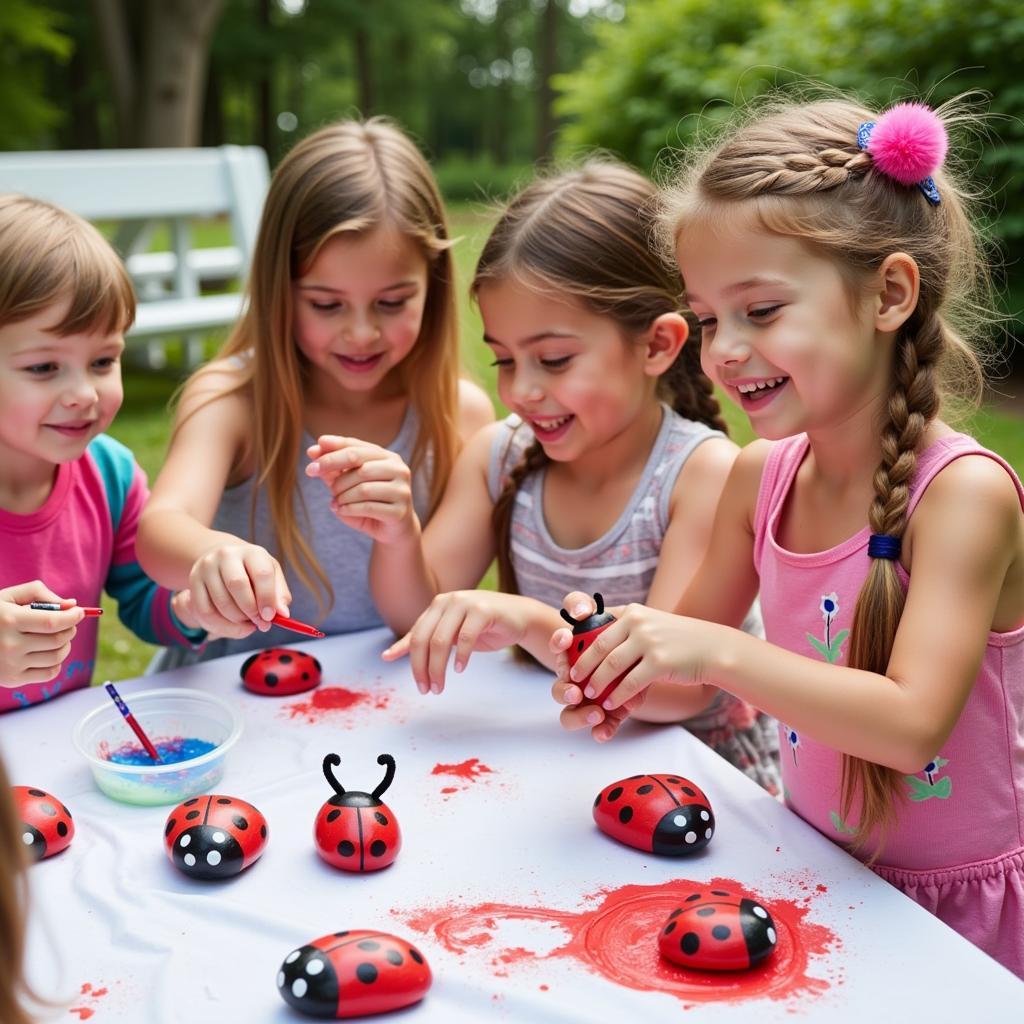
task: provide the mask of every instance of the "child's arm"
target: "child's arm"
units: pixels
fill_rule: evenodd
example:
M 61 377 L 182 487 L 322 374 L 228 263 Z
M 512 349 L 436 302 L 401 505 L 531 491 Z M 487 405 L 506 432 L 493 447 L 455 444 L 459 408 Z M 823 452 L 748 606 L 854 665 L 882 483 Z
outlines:
M 57 676 L 71 649 L 71 642 L 84 615 L 74 602 L 60 597 L 40 581 L 36 580 L 0 589 L 0 686 L 11 687 L 48 682 Z M 64 606 L 60 611 L 33 610 L 29 606 L 33 601 Z
M 723 625 L 632 607 L 604 633 L 602 650 L 589 649 L 575 666 L 585 675 L 610 654 L 593 674 L 595 687 L 613 679 L 621 665 L 639 661 L 608 700 L 616 707 L 656 679 L 683 686 L 715 678 L 724 688 L 819 741 L 845 753 L 905 772 L 918 772 L 946 742 L 971 692 L 991 628 L 1006 632 L 1024 621 L 1024 590 L 1019 569 L 1024 558 L 1024 529 L 1017 491 L 1001 467 L 983 456 L 966 456 L 939 473 L 918 506 L 904 540 L 905 559 L 912 564 L 911 585 L 885 675 L 828 664 L 790 652 Z M 693 586 L 682 603 L 692 603 Z
M 237 378 L 229 368 L 214 369 L 191 379 L 182 397 L 168 454 L 140 523 L 137 546 L 140 564 L 159 583 L 173 589 L 191 589 L 191 609 L 200 626 L 223 637 L 245 637 L 256 628 L 266 629 L 275 612 L 286 614 L 291 597 L 279 563 L 263 548 L 210 527 L 231 471 L 247 449 L 251 408 L 241 393 L 229 391 Z

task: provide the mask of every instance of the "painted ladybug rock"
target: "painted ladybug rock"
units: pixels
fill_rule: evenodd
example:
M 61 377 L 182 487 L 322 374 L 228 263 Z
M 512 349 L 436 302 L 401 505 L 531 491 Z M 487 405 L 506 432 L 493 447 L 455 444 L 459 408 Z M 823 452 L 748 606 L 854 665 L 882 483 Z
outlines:
M 335 793 L 320 809 L 315 822 L 314 837 L 319 855 L 334 867 L 353 872 L 368 872 L 383 868 L 393 863 L 401 848 L 401 833 L 393 811 L 379 799 L 391 784 L 395 773 L 395 762 L 393 756 L 381 754 L 376 763 L 386 766 L 385 779 L 370 793 L 345 790 L 333 775 L 332 768 L 340 765 L 340 759 L 335 753 L 324 757 L 323 772 Z
M 387 1012 L 411 1005 L 424 997 L 432 981 L 431 971 L 422 954 L 407 942 L 390 934 L 371 930 L 350 930 L 323 936 L 293 951 L 285 958 L 277 977 L 278 988 L 283 998 L 291 1007 L 308 1015 L 323 1018 L 336 1019 Z
M 165 843 L 168 855 L 176 867 L 190 877 L 203 880 L 224 879 L 239 873 L 259 858 L 268 842 L 268 828 L 263 814 L 251 804 L 237 798 L 214 794 L 192 798 L 177 806 L 169 815 L 165 829 Z
M 638 775 L 610 784 L 598 794 L 593 807 L 594 820 L 602 831 L 618 841 L 644 851 L 671 856 L 685 856 L 700 850 L 710 842 L 715 828 L 714 815 L 706 795 L 691 780 L 675 775 Z
M 31 859 L 38 861 L 63 851 L 72 841 L 75 829 L 71 814 L 67 807 L 53 796 L 40 789 L 22 786 L 12 786 L 12 795 L 21 829 L 22 839 Z
M 659 935 L 659 950 L 665 958 L 681 966 L 714 971 L 744 970 L 761 962 L 777 948 L 777 933 L 771 915 L 758 901 L 723 890 L 713 889 L 692 892 L 683 899 L 678 908 L 672 911 Z
M 581 656 L 604 630 L 617 620 L 614 616 L 604 610 L 603 596 L 599 593 L 595 593 L 596 612 L 583 620 L 576 620 L 563 608 L 560 613 L 564 620 L 572 626 L 573 641 L 567 652 L 570 669 L 574 666 Z M 601 704 L 627 673 L 624 672 L 611 681 L 600 694 L 592 698 L 584 697 L 579 706 L 591 704 Z M 581 692 L 588 680 L 578 682 Z
M 299 650 L 283 648 L 270 648 L 252 655 L 242 664 L 240 672 L 245 688 L 256 694 L 271 696 L 288 696 L 311 690 L 320 684 L 322 677 L 321 665 L 315 657 Z

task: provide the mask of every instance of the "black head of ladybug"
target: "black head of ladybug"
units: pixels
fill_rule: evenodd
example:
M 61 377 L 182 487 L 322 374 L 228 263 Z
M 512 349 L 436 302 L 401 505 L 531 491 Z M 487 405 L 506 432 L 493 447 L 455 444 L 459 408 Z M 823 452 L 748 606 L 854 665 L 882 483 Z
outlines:
M 326 755 L 323 762 L 323 770 L 327 780 L 336 793 L 329 799 L 328 804 L 340 807 L 374 807 L 382 805 L 381 795 L 391 786 L 395 773 L 395 760 L 390 754 L 378 755 L 377 763 L 386 767 L 385 776 L 379 785 L 370 793 L 359 791 L 346 791 L 334 775 L 332 769 L 340 765 L 342 759 L 334 753 Z
M 596 604 L 596 611 L 583 619 L 578 620 L 573 617 L 564 609 L 559 610 L 561 617 L 572 627 L 573 635 L 578 636 L 583 633 L 587 633 L 609 624 L 615 621 L 615 617 L 605 611 L 603 598 L 600 593 L 595 592 L 593 596 Z

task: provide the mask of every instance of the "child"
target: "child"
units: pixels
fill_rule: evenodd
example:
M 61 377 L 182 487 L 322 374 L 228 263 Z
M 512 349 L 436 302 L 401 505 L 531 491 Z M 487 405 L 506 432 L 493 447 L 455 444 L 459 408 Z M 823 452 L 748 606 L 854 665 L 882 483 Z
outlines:
M 185 387 L 167 459 L 140 527 L 139 556 L 156 579 L 188 589 L 198 622 L 227 638 L 207 644 L 200 658 L 296 640 L 295 634 L 268 627 L 275 613 L 290 614 L 333 634 L 381 625 L 366 582 L 372 527 L 357 519 L 338 527 L 323 485 L 298 470 L 309 461 L 305 453 L 349 443 L 368 456 L 363 485 L 389 492 L 391 472 L 412 466 L 412 493 L 419 515 L 426 519 L 444 487 L 461 440 L 494 417 L 490 402 L 479 388 L 458 379 L 457 330 L 450 245 L 441 201 L 428 165 L 409 139 L 384 120 L 328 126 L 297 145 L 277 169 L 268 193 L 255 249 L 246 310 L 218 360 L 197 372 Z M 157 667 L 169 667 L 182 658 L 161 658 Z
M 11 788 L 3 762 L 0 760 L 0 948 L 4 955 L 5 968 L 0 974 L 0 1019 L 6 1024 L 31 1024 L 31 1018 L 24 1008 L 24 997 L 33 997 L 24 980 L 23 965 L 27 895 L 25 872 L 26 862 L 25 846 L 21 837 L 22 829 L 17 819 Z
M 587 691 L 609 682 L 620 665 L 634 666 L 604 705 L 616 709 L 656 680 L 683 688 L 710 679 L 784 722 L 783 779 L 787 804 L 833 841 L 846 843 L 884 877 L 1020 976 L 1024 976 L 1024 538 L 1021 485 L 1007 463 L 937 418 L 953 380 L 963 396 L 978 396 L 980 367 L 957 330 L 978 275 L 977 243 L 956 184 L 941 168 L 947 142 L 943 122 L 923 105 L 901 104 L 878 119 L 853 103 L 835 100 L 782 108 L 752 120 L 694 165 L 667 199 L 666 228 L 675 244 L 688 298 L 704 329 L 703 366 L 744 409 L 763 439 L 742 452 L 726 486 L 708 554 L 673 614 L 630 607 L 573 669 L 570 681 L 596 670 Z M 732 630 L 759 586 L 768 643 Z M 578 703 L 580 688 L 562 679 L 554 692 L 565 703 Z M 562 712 L 570 728 L 586 725 L 580 708 Z M 590 606 L 582 594 L 572 594 L 566 607 Z M 556 650 L 568 645 L 564 629 L 552 639 Z
M 155 586 L 135 562 L 134 545 L 138 517 L 148 494 L 144 475 L 127 449 L 104 434 L 123 400 L 119 360 L 135 310 L 131 284 L 117 255 L 91 225 L 70 213 L 34 199 L 12 195 L 0 197 L 0 550 L 0 712 L 23 707 L 89 684 L 96 652 L 97 619 L 84 619 L 80 605 L 97 605 L 103 588 L 118 600 L 121 620 L 149 643 L 188 645 L 204 636 L 188 617 L 181 598 Z M 34 601 L 54 605 L 58 610 L 32 610 Z
M 396 632 L 412 631 L 384 654 L 391 659 L 408 652 L 420 691 L 441 692 L 452 647 L 459 672 L 473 650 L 494 650 L 514 643 L 551 665 L 548 644 L 566 579 L 583 581 L 611 602 L 647 600 L 663 608 L 673 608 L 703 552 L 724 480 L 735 457 L 709 383 L 699 368 L 699 347 L 687 344 L 687 322 L 680 313 L 679 282 L 649 246 L 654 188 L 641 175 L 619 164 L 592 163 L 578 170 L 534 183 L 513 200 L 484 246 L 473 286 L 498 372 L 498 393 L 514 415 L 475 436 L 461 457 L 440 508 L 420 541 L 414 514 L 406 515 L 406 536 L 376 545 L 378 604 Z M 668 701 L 649 701 L 642 714 L 650 721 L 681 722 L 769 789 L 775 784 L 774 731 L 753 710 L 710 688 L 703 693 L 668 690 Z M 502 593 L 457 589 L 476 585 L 495 555 L 499 559 Z M 344 480 L 336 483 L 335 498 L 343 509 L 350 495 Z

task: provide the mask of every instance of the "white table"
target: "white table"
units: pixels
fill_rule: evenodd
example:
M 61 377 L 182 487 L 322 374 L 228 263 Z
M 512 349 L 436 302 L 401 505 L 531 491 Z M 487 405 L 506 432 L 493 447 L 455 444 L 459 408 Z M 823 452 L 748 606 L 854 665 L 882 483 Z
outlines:
M 680 728 L 631 725 L 606 746 L 559 729 L 546 673 L 522 668 L 504 655 L 477 655 L 441 696 L 419 696 L 405 662 L 388 666 L 377 657 L 388 637 L 378 631 L 307 644 L 325 666 L 322 689 L 290 698 L 260 698 L 240 688 L 238 656 L 118 685 L 123 696 L 160 685 L 208 688 L 232 701 L 243 717 L 245 730 L 218 791 L 250 801 L 265 814 L 272 834 L 263 858 L 236 879 L 205 884 L 178 874 L 163 851 L 163 826 L 170 808 L 137 808 L 114 803 L 101 794 L 69 741 L 73 723 L 108 697 L 99 689 L 76 692 L 44 706 L 3 716 L 0 743 L 13 782 L 50 790 L 72 809 L 77 833 L 68 851 L 31 867 L 30 975 L 43 993 L 64 1001 L 52 1019 L 196 1024 L 300 1021 L 275 991 L 277 970 L 288 952 L 319 936 L 342 929 L 376 928 L 408 938 L 427 955 L 435 981 L 425 1000 L 400 1016 L 411 1021 L 679 1021 L 684 1007 L 696 1007 L 702 1021 L 857 1020 L 965 1021 L 1023 1019 L 1024 984 L 836 847 Z M 615 983 L 593 965 L 613 932 L 625 969 L 671 979 L 638 921 L 661 922 L 677 878 L 704 883 L 716 878 L 735 879 L 786 913 L 776 915 L 787 947 L 806 954 L 806 970 L 780 974 L 773 997 L 751 995 L 734 976 L 708 976 L 718 996 L 711 1001 Z M 615 843 L 595 829 L 590 810 L 597 792 L 614 780 L 643 772 L 684 774 L 706 789 L 717 817 L 718 833 L 704 852 L 687 859 L 658 858 Z M 321 772 L 322 758 L 333 750 L 343 758 L 337 775 L 346 788 L 370 791 L 382 778 L 376 755 L 393 753 L 399 770 L 385 800 L 401 821 L 404 848 L 392 867 L 366 876 L 335 871 L 318 859 L 312 839 L 313 817 L 331 792 Z M 317 712 L 310 702 L 329 687 L 343 687 L 360 695 L 348 710 Z M 479 759 L 472 779 L 434 769 Z M 601 911 L 632 895 L 610 918 Z M 816 940 L 829 931 L 835 938 L 825 949 Z

